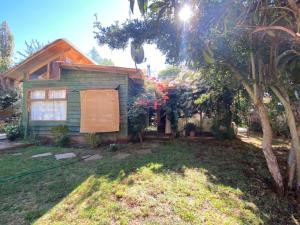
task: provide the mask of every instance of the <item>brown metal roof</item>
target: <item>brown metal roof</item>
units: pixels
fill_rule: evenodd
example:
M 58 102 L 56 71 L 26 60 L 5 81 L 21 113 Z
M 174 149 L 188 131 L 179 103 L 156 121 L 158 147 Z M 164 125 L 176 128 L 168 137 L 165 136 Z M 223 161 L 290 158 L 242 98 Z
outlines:
M 106 72 L 110 73 L 128 75 L 130 78 L 135 79 L 144 79 L 143 72 L 139 69 L 128 68 L 111 66 L 96 65 L 92 65 L 74 64 L 68 64 L 66 63 L 61 65 L 61 68 L 66 69 L 78 70 L 89 71 L 95 71 Z

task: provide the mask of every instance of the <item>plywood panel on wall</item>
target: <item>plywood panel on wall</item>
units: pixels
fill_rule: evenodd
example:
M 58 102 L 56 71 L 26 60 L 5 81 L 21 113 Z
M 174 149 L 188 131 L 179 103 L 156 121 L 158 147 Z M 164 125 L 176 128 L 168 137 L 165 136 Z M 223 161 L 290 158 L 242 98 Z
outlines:
M 114 132 L 119 131 L 120 115 L 118 90 L 84 90 L 80 91 L 81 118 L 80 119 L 80 132 L 83 133 L 108 132 Z

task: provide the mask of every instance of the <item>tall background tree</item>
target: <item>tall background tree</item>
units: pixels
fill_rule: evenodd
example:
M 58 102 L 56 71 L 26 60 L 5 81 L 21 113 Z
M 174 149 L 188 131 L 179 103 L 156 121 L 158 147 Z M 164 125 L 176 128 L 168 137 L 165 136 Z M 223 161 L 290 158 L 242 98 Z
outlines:
M 14 45 L 13 41 L 13 37 L 8 25 L 9 24 L 5 21 L 1 23 L 0 30 L 0 72 L 4 72 L 5 71 L 10 67 L 12 63 L 13 49 Z
M 159 79 L 164 80 L 171 81 L 177 78 L 179 75 L 181 71 L 181 68 L 177 66 L 169 66 L 169 67 L 163 70 L 159 71 L 158 76 Z
M 41 42 L 36 39 L 33 39 L 29 41 L 25 41 L 25 48 L 21 51 L 17 51 L 17 56 L 18 54 L 17 60 L 20 61 L 21 61 L 32 55 L 39 50 L 43 48 L 46 44 Z
M 88 56 L 96 62 L 97 64 L 102 65 L 113 66 L 114 64 L 112 60 L 107 58 L 102 58 L 94 46 L 88 53 Z

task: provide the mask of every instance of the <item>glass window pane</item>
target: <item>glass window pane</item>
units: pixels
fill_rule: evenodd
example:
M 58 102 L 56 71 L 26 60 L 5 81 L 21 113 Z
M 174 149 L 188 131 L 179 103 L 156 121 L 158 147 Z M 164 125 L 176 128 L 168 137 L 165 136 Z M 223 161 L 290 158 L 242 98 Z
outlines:
M 67 107 L 66 101 L 33 101 L 35 102 L 31 102 L 31 120 L 50 120 L 59 121 L 66 120 L 66 111 L 67 113 L 66 105 Z
M 42 67 L 37 70 L 31 74 L 30 73 L 29 80 L 44 80 L 48 79 L 47 77 L 48 69 L 48 65 L 46 65 Z
M 66 90 L 49 90 L 48 95 L 49 99 L 65 99 L 66 97 Z
M 45 99 L 46 95 L 46 91 L 44 90 L 32 90 L 30 93 L 30 98 L 33 99 Z

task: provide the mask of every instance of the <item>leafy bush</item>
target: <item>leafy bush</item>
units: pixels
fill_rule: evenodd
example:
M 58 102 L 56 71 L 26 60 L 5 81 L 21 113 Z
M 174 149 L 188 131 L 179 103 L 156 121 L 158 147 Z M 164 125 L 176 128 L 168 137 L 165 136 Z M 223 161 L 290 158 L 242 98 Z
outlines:
M 18 100 L 18 96 L 17 92 L 13 91 L 8 91 L 0 90 L 0 109 L 5 109 L 12 105 Z
M 9 124 L 5 126 L 4 130 L 6 134 L 8 139 L 12 141 L 16 139 L 17 138 L 21 137 L 21 133 L 19 125 L 15 124 Z
M 213 136 L 218 140 L 231 140 L 235 138 L 236 138 L 236 136 L 234 128 L 231 127 L 227 128 L 221 125 L 219 124 L 221 123 L 214 123 L 211 129 L 212 131 Z M 223 127 L 224 129 L 221 128 Z
M 34 129 L 33 127 L 28 127 L 29 135 L 28 134 L 26 138 L 29 142 L 33 143 L 33 144 L 38 146 L 42 144 L 42 143 L 41 139 L 37 133 Z
M 86 140 L 90 147 L 93 148 L 97 148 L 101 143 L 101 139 L 99 135 L 95 133 L 89 133 L 85 135 Z
M 225 139 L 232 140 L 236 138 L 236 134 L 234 128 L 230 127 L 225 134 Z
M 67 145 L 69 140 L 68 135 L 69 129 L 67 125 L 58 125 L 60 126 L 56 126 L 51 129 L 51 132 L 53 136 L 54 142 L 57 146 L 61 146 L 62 147 Z
M 284 137 L 286 138 L 290 137 L 290 133 L 289 128 L 286 122 L 287 121 L 280 120 L 276 119 L 278 120 L 271 120 L 271 124 L 273 132 L 276 136 Z
M 118 150 L 119 149 L 119 145 L 114 143 L 112 144 L 110 144 L 109 149 L 110 151 L 114 152 Z
M 184 129 L 186 133 L 186 135 L 190 135 L 191 130 L 192 131 L 196 131 L 197 130 L 197 126 L 193 123 L 187 123 L 186 125 L 185 123 Z
M 131 106 L 130 107 L 128 113 L 129 132 L 133 135 L 134 138 L 138 137 L 140 141 L 141 143 L 142 141 L 142 134 L 145 128 L 146 128 L 147 112 L 147 111 L 144 105 L 140 104 L 135 104 Z
M 254 121 L 250 123 L 250 125 L 249 129 L 252 131 L 260 133 L 262 132 L 262 127 L 260 121 Z

